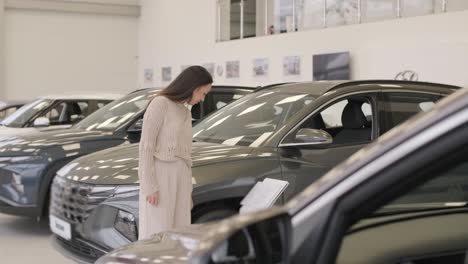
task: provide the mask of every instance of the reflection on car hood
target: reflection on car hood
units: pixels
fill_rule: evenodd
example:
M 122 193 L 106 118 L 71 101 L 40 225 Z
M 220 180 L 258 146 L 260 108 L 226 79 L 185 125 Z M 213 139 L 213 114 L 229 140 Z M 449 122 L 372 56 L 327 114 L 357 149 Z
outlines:
M 134 184 L 138 183 L 138 144 L 131 144 L 133 145 L 120 146 L 104 150 L 77 159 L 72 163 L 77 163 L 65 176 L 72 179 L 86 183 L 99 184 Z M 248 147 L 232 146 L 201 142 L 194 142 L 192 152 L 193 167 L 197 167 L 215 163 L 223 162 L 228 160 L 248 158 L 253 149 Z
M 72 126 L 70 125 L 62 125 L 58 126 L 53 126 L 41 128 L 30 127 L 20 128 L 14 128 L 2 126 L 0 126 L 0 140 L 2 140 L 17 137 L 15 136 L 20 136 L 27 135 L 39 132 L 43 132 L 52 131 L 69 128 Z
M 45 131 L 43 132 L 27 133 L 23 135 L 18 135 L 0 138 L 0 148 L 1 156 L 23 156 L 34 155 L 40 153 L 42 150 L 58 146 L 64 149 L 65 151 L 71 149 L 80 149 L 80 142 L 97 140 L 105 136 L 109 136 L 109 133 L 97 131 L 90 131 L 74 129 L 59 129 L 61 130 Z
M 175 229 L 160 233 L 147 240 L 139 241 L 116 250 L 108 254 L 95 263 L 101 264 L 106 263 L 159 263 L 158 260 L 165 260 L 169 263 L 187 263 L 189 257 L 196 258 L 206 255 L 210 253 L 232 234 L 254 223 L 285 213 L 281 208 L 274 207 L 261 211 L 235 216 L 221 221 L 204 224 L 199 224 Z

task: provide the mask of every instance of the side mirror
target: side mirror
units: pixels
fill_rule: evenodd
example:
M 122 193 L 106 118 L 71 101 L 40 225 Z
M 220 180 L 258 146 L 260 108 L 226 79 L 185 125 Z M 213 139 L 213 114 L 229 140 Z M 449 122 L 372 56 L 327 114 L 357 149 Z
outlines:
M 78 115 L 74 114 L 76 115 L 71 115 L 70 118 L 71 123 L 77 123 L 84 119 L 84 116 L 82 115 Z
M 218 245 L 216 249 L 211 254 L 211 263 L 289 263 L 290 232 L 291 228 L 290 219 L 288 215 L 278 215 L 273 217 L 264 219 L 255 223 L 251 224 L 232 234 Z
M 295 139 L 295 143 L 302 143 L 310 145 L 317 145 L 330 144 L 334 141 L 333 140 L 332 136 L 327 132 L 323 130 L 319 129 L 311 129 L 303 128 L 305 129 L 300 129 L 296 135 Z
M 127 129 L 128 138 L 131 143 L 135 143 L 140 141 L 143 124 L 143 119 L 140 119 L 137 121 L 131 126 Z
M 33 126 L 36 127 L 48 127 L 50 124 L 50 120 L 46 117 L 38 117 L 38 118 L 34 120 Z

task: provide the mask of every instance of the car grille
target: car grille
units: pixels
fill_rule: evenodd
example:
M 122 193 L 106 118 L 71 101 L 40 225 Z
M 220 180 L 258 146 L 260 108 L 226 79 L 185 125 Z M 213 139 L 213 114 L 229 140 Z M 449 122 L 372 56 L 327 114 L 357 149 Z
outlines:
M 59 243 L 62 247 L 76 255 L 77 255 L 81 258 L 84 258 L 90 262 L 94 262 L 95 260 L 107 253 L 103 250 L 100 250 L 92 246 L 77 239 L 74 239 L 70 241 L 62 238 L 61 237 L 57 237 Z
M 112 187 L 108 187 L 108 190 L 103 190 L 103 187 L 80 183 L 75 181 L 71 181 L 58 176 L 54 179 L 51 191 L 50 213 L 54 215 L 62 218 L 72 224 L 81 224 L 87 219 L 93 209 L 97 207 L 102 202 L 111 196 Z

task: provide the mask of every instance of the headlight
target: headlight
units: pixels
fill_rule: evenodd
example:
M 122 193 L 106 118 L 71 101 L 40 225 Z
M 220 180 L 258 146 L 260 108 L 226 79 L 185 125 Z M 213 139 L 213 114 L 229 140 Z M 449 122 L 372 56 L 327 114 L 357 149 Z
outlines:
M 61 168 L 61 169 L 58 170 L 56 174 L 60 176 L 64 176 L 69 172 L 75 167 L 80 164 L 76 162 L 72 162 L 74 163 L 69 163 Z
M 114 225 L 115 229 L 121 233 L 124 236 L 131 241 L 136 241 L 137 239 L 137 227 L 135 217 L 131 214 L 127 212 L 120 210 L 119 209 Z

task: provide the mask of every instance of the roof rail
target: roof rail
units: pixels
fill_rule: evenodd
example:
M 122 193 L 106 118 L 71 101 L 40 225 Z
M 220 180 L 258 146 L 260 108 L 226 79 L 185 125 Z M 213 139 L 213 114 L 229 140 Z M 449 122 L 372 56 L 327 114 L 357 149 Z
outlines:
M 293 84 L 298 82 L 282 82 L 280 83 L 275 83 L 263 86 L 257 86 L 257 89 L 254 91 L 259 91 L 261 90 L 270 88 L 282 85 L 289 84 Z
M 329 90 L 334 90 L 349 86 L 350 85 L 359 85 L 374 84 L 380 82 L 390 84 L 408 84 L 423 85 L 436 86 L 445 88 L 450 89 L 459 89 L 463 88 L 459 86 L 446 84 L 430 82 L 414 81 L 401 80 L 383 79 L 377 79 L 373 80 L 356 80 L 343 82 L 338 84 Z

